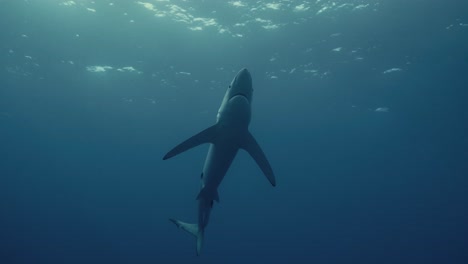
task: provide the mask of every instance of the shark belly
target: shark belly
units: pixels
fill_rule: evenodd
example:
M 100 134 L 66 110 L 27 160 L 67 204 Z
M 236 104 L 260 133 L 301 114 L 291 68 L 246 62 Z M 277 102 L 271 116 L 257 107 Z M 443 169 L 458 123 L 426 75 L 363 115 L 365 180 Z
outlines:
M 237 144 L 231 141 L 224 141 L 215 143 L 210 145 L 205 162 L 203 170 L 201 198 L 208 200 L 206 201 L 218 200 L 217 190 L 219 186 L 224 178 L 229 168 L 239 149 Z

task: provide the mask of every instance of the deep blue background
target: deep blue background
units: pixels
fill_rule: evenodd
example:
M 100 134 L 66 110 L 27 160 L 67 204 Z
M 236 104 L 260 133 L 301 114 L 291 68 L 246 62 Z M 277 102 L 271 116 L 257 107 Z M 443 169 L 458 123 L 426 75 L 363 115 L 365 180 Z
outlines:
M 155 17 L 153 11 L 136 2 L 78 1 L 70 6 L 60 4 L 68 1 L 0 1 L 0 263 L 468 263 L 468 109 L 468 5 L 463 0 L 333 1 L 279 1 L 279 10 L 268 8 L 267 2 L 243 2 L 246 6 L 236 7 L 226 1 L 148 1 L 161 11 L 177 5 L 196 17 L 215 18 L 219 26 L 208 26 L 196 31 L 190 29 L 194 24 L 178 21 L 169 13 L 164 17 Z M 171 217 L 195 222 L 199 178 L 207 146 L 199 147 L 163 163 L 162 156 L 178 143 L 212 124 L 227 85 L 241 67 L 248 67 L 252 74 L 255 88 L 251 130 L 265 151 L 277 175 L 277 187 L 273 189 L 248 155 L 241 151 L 220 188 L 220 203 L 215 205 L 201 257 L 195 257 L 195 241 L 167 221 Z M 272 21 L 278 28 L 266 30 L 256 18 Z M 112 66 L 105 72 L 88 72 L 88 66 Z M 140 72 L 121 72 L 116 69 L 130 65 Z M 296 13 L 294 7 L 304 3 L 308 10 Z M 361 9 L 353 9 L 360 4 L 369 5 Z M 383 73 L 392 68 L 402 69 L 389 73 Z M 331 7 L 317 15 L 320 8 Z M 219 33 L 220 27 L 230 31 Z M 245 26 L 234 25 L 247 21 Z

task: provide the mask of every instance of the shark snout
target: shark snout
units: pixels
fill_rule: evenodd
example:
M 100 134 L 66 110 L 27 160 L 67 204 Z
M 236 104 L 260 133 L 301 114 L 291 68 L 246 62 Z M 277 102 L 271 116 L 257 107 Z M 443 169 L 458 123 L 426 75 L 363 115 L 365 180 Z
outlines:
M 238 72 L 237 77 L 239 79 L 246 79 L 251 80 L 251 76 L 249 70 L 248 72 L 247 68 L 243 68 Z
M 250 72 L 245 68 L 242 68 L 238 73 L 235 78 L 234 84 L 240 88 L 241 89 L 251 89 L 252 85 L 252 80 Z
M 245 68 L 242 68 L 235 77 L 231 84 L 230 88 L 232 88 L 228 90 L 228 98 L 232 98 L 237 95 L 241 95 L 245 97 L 246 97 L 249 102 L 251 101 L 253 89 L 252 88 L 252 80 L 250 72 Z

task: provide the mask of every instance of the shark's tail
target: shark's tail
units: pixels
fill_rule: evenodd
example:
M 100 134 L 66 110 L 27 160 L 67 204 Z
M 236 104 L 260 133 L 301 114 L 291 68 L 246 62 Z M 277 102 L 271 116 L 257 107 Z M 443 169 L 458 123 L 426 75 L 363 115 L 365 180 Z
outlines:
M 203 230 L 199 230 L 198 224 L 193 224 L 187 223 L 174 219 L 168 219 L 172 222 L 179 228 L 182 229 L 196 237 L 197 241 L 197 245 L 196 250 L 197 256 L 199 256 L 202 248 L 204 234 Z

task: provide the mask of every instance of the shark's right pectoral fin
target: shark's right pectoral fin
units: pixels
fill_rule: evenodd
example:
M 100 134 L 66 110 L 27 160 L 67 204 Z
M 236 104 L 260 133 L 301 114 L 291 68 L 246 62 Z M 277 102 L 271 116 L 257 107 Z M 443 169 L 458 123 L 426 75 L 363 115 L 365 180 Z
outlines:
M 274 174 L 270 164 L 269 163 L 263 151 L 253 136 L 250 132 L 248 132 L 245 139 L 244 140 L 241 145 L 241 149 L 242 148 L 248 152 L 256 162 L 271 184 L 272 186 L 276 186 L 276 182 Z
M 217 128 L 215 124 L 188 139 L 178 145 L 168 152 L 163 158 L 163 160 L 165 160 L 177 155 L 199 145 L 212 142 L 216 135 Z

